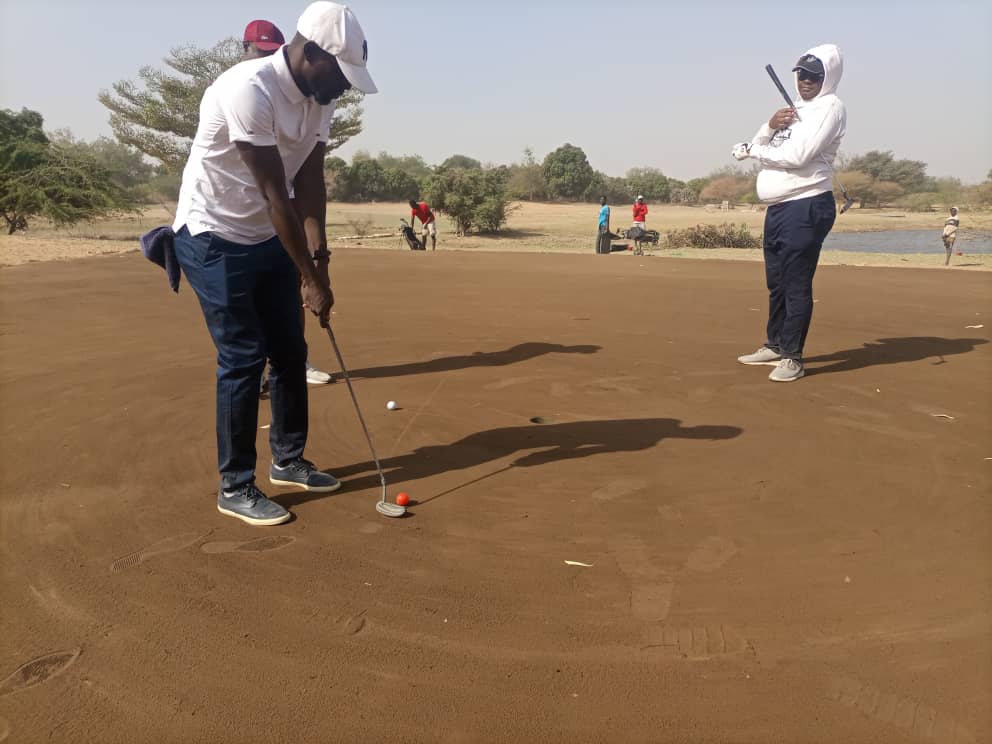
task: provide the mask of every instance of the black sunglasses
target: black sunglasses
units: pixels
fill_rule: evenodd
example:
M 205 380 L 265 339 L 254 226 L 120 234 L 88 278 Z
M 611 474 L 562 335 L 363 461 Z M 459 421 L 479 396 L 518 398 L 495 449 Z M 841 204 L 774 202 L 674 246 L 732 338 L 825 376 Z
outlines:
M 817 82 L 822 80 L 824 76 L 820 74 L 814 73 L 802 69 L 798 71 L 798 78 L 800 81 Z

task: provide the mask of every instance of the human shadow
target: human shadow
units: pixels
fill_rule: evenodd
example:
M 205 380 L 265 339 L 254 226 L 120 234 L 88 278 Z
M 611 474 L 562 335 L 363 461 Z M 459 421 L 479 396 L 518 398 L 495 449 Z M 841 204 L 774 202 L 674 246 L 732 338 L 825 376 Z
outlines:
M 680 420 L 668 418 L 646 418 L 617 420 L 595 420 L 543 425 L 529 425 L 498 428 L 473 433 L 455 442 L 419 447 L 411 452 L 381 460 L 382 467 L 389 482 L 410 482 L 441 473 L 466 469 L 507 458 L 518 453 L 518 457 L 502 467 L 531 467 L 614 452 L 631 452 L 649 449 L 666 439 L 721 440 L 737 437 L 742 431 L 739 427 L 724 425 L 704 425 L 683 427 Z M 373 460 L 332 470 L 336 477 L 348 480 L 346 486 L 351 491 L 377 487 L 380 483 Z M 318 498 L 323 494 L 295 493 L 281 498 L 279 502 L 289 506 Z
M 506 366 L 551 353 L 576 354 L 590 354 L 598 352 L 602 347 L 595 345 L 567 345 L 541 342 L 525 342 L 503 350 L 488 352 L 482 352 L 400 364 L 351 370 L 349 373 L 352 378 L 379 378 L 442 372 L 473 367 Z
M 807 375 L 849 371 L 871 366 L 919 361 L 933 357 L 939 358 L 937 364 L 944 363 L 944 357 L 973 351 L 976 346 L 987 343 L 987 339 L 975 338 L 950 339 L 938 337 L 904 337 L 881 339 L 858 348 L 850 349 L 804 359 Z M 810 369 L 807 365 L 819 362 L 834 362 L 825 366 Z

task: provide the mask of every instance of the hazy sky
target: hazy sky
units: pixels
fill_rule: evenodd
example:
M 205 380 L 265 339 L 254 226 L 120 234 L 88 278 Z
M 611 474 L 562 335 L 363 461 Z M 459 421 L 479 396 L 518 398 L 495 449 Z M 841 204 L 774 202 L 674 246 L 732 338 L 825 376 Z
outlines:
M 845 74 L 838 91 L 848 109 L 848 134 L 840 151 L 851 156 L 876 148 L 928 163 L 930 175 L 982 181 L 992 165 L 992 3 L 888 1 L 744 2 L 618 0 L 595 3 L 584 0 L 459 0 L 357 0 L 352 5 L 369 38 L 369 68 L 382 92 L 365 100 L 364 131 L 337 152 L 348 160 L 357 149 L 421 155 L 432 165 L 457 152 L 494 164 L 519 161 L 526 145 L 540 158 L 566 141 L 583 148 L 594 168 L 619 177 L 630 167 L 653 166 L 684 180 L 731 163 L 730 145 L 750 137 L 782 102 L 762 68 L 772 62 L 791 91 L 790 69 L 803 50 L 821 43 L 838 43 L 845 56 Z M 137 0 L 0 0 L 0 107 L 41 111 L 48 129 L 66 128 L 88 140 L 111 132 L 96 93 L 122 78 L 135 78 L 141 65 L 159 66 L 171 47 L 185 43 L 207 46 L 241 31 L 251 18 L 272 19 L 290 38 L 306 0 L 174 0 L 154 3 Z

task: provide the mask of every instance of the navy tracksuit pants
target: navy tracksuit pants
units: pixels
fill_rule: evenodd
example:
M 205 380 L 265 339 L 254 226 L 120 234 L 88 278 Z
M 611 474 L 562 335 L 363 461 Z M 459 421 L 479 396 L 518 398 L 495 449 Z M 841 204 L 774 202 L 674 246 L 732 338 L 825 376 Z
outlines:
M 769 309 L 766 346 L 778 352 L 785 358 L 800 360 L 811 321 L 813 308 L 812 285 L 823 241 L 831 229 L 836 217 L 836 207 L 832 191 L 815 196 L 776 204 L 768 208 L 765 219 L 763 244 L 767 287 L 769 291 Z

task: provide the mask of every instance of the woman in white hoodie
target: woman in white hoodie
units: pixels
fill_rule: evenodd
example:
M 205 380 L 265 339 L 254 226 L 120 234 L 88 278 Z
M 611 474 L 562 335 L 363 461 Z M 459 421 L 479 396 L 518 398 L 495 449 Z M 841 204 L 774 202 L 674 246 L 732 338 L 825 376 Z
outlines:
M 841 53 L 837 45 L 827 44 L 812 48 L 800 58 L 793 69 L 800 100 L 794 106 L 777 111 L 749 143 L 738 144 L 731 150 L 735 159 L 755 158 L 762 166 L 757 179 L 757 191 L 760 198 L 771 205 L 766 212 L 763 243 L 769 301 L 767 340 L 756 352 L 738 358 L 739 362 L 749 365 L 775 365 L 769 379 L 784 382 L 799 380 L 804 374 L 802 354 L 813 311 L 812 283 L 823 241 L 832 227 L 836 216 L 836 207 L 832 191 L 833 163 L 846 130 L 846 110 L 836 93 L 843 69 Z

